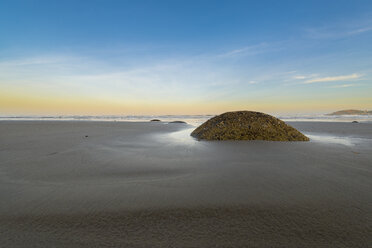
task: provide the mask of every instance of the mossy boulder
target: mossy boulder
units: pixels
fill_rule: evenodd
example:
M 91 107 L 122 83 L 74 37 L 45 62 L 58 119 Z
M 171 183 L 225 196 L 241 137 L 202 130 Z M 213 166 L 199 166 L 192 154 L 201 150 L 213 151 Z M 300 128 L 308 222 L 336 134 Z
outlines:
M 300 132 L 279 119 L 264 113 L 249 111 L 238 111 L 234 112 L 229 112 L 213 117 L 194 130 L 190 135 L 196 138 L 203 140 L 257 140 L 280 141 L 309 141 L 309 138 L 304 135 Z

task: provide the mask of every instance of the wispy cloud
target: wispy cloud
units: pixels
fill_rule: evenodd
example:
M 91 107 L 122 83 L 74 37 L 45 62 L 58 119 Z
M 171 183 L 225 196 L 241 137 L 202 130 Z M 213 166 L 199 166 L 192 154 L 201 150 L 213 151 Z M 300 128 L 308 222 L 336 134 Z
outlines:
M 364 27 L 352 29 L 340 30 L 326 27 L 324 28 L 311 28 L 306 30 L 306 36 L 313 39 L 328 39 L 341 38 L 350 36 L 359 35 L 367 32 L 372 31 L 372 27 Z
M 317 39 L 334 39 L 347 37 L 351 36 L 360 35 L 372 31 L 372 20 L 357 20 L 349 22 L 336 23 L 319 27 L 314 27 L 305 29 L 305 34 L 308 38 Z
M 271 45 L 265 42 L 258 44 L 244 47 L 232 50 L 225 53 L 219 54 L 217 57 L 225 58 L 241 56 L 251 56 L 259 54 L 268 52 L 274 50 L 274 47 Z
M 355 74 L 347 75 L 338 76 L 326 77 L 316 78 L 310 79 L 304 82 L 303 84 L 310 84 L 314 83 L 327 82 L 340 81 L 351 80 L 358 79 L 362 77 L 362 75 L 354 73 Z
M 294 76 L 293 79 L 306 79 L 307 77 L 308 76 L 300 75 L 296 75 L 298 76 Z
M 17 87 L 27 90 L 34 90 L 56 95 L 70 94 L 85 95 L 93 95 L 110 99 L 125 99 L 134 100 L 140 97 L 145 101 L 149 99 L 160 101 L 164 99 L 173 100 L 185 99 L 186 100 L 203 98 L 207 95 L 212 96 L 231 84 L 234 80 L 239 84 L 254 84 L 258 82 L 252 80 L 253 76 L 239 76 L 237 72 L 227 66 L 218 67 L 206 58 L 194 58 L 147 61 L 147 63 L 135 64 L 129 66 L 125 64 L 114 64 L 104 60 L 80 57 L 46 56 L 22 58 L 7 60 L 0 60 L 0 87 L 6 88 Z
M 301 80 L 302 81 L 306 79 L 309 80 L 314 78 L 318 76 L 318 74 L 298 74 L 300 75 L 295 75 L 285 79 L 284 81 L 288 82 L 289 80 L 289 82 L 293 81 L 297 81 Z
M 372 26 L 370 27 L 359 28 L 354 30 L 349 31 L 348 35 L 349 34 L 351 35 L 358 34 L 359 34 L 367 32 L 372 31 Z
M 341 84 L 343 85 L 337 85 L 331 86 L 328 88 L 345 88 L 357 86 L 357 84 Z
M 59 64 L 63 63 L 67 61 L 71 61 L 76 60 L 76 58 L 71 56 L 70 57 L 66 56 L 42 56 L 38 57 L 35 57 L 19 59 L 7 60 L 0 60 L 0 67 L 14 67 L 35 66 L 44 65 L 51 66 L 49 65 Z

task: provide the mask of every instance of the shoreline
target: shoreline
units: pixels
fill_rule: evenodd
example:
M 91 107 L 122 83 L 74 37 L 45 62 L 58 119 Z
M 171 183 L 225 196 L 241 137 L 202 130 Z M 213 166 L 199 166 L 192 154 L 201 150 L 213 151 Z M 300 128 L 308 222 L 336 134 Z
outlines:
M 180 120 L 196 126 L 200 125 L 209 119 L 216 115 L 138 115 L 140 116 L 132 115 L 126 116 L 116 115 L 108 116 L 0 116 L 0 122 L 3 121 L 81 121 L 104 122 L 148 122 L 153 119 L 160 119 L 163 123 Z M 317 115 L 273 115 L 276 117 L 286 122 L 324 122 L 331 123 L 336 122 L 347 123 L 357 121 L 360 123 L 372 123 L 372 115 L 339 116 Z

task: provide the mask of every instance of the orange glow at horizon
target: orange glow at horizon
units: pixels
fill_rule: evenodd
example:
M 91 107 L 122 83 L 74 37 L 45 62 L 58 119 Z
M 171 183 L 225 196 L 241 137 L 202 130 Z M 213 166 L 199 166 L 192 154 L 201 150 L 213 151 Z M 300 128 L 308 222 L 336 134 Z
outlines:
M 223 112 L 239 110 L 251 110 L 260 111 L 268 113 L 285 113 L 326 112 L 344 109 L 372 109 L 372 98 L 354 98 L 311 100 L 297 100 L 289 99 L 283 100 L 277 99 L 265 100 L 244 100 L 222 101 L 203 101 L 199 100 L 189 101 L 169 102 L 157 100 L 139 101 L 114 101 L 106 99 L 101 99 L 93 97 L 69 97 L 38 95 L 23 94 L 12 92 L 0 92 L 0 114 L 18 114 L 41 115 L 132 115 L 191 114 L 218 114 Z

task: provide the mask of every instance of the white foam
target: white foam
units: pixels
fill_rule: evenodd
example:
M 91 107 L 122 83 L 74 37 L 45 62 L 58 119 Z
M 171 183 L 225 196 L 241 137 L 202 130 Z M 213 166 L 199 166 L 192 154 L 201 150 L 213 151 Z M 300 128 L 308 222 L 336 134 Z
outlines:
M 335 136 L 319 134 L 307 134 L 305 133 L 306 136 L 310 138 L 310 141 L 325 143 L 339 144 L 347 146 L 354 146 L 358 144 L 365 143 L 372 143 L 372 141 L 371 139 L 359 138 L 349 137 L 339 136 Z
M 177 143 L 180 143 L 188 145 L 193 145 L 197 143 L 198 141 L 191 136 L 190 137 L 191 132 L 196 128 L 194 127 L 192 128 L 188 128 L 180 131 L 169 133 L 167 136 L 168 138 Z

